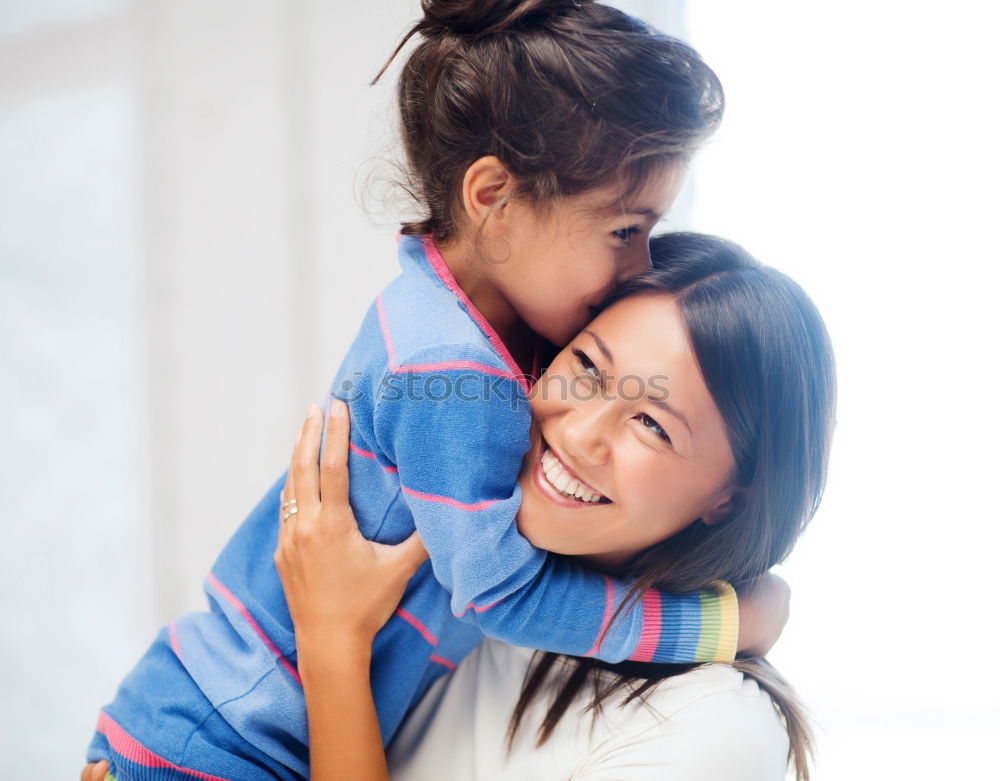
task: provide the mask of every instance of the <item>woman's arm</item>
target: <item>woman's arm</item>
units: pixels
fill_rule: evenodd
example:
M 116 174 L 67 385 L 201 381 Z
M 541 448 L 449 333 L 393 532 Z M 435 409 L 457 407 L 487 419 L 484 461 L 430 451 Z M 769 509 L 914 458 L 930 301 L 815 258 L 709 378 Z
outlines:
M 298 437 L 281 503 L 282 511 L 277 549 L 274 558 L 295 628 L 298 666 L 306 699 L 310 753 L 310 778 L 316 781 L 339 779 L 389 779 L 369 680 L 372 640 L 398 605 L 410 577 L 427 556 L 416 533 L 398 546 L 376 544 L 362 537 L 349 504 L 347 458 L 350 423 L 346 406 L 333 400 L 327 422 L 327 442 L 318 468 L 323 418 L 319 407 L 312 407 Z

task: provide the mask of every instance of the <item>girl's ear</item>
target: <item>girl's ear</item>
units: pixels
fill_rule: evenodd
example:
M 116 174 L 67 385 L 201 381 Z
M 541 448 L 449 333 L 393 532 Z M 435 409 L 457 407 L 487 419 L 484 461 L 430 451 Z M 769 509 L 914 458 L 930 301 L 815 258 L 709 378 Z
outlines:
M 702 523 L 708 526 L 711 526 L 725 520 L 738 510 L 743 498 L 743 494 L 741 489 L 732 488 L 727 490 L 713 508 L 704 514 L 701 519 Z
M 487 228 L 488 217 L 502 217 L 504 209 L 508 203 L 514 187 L 514 179 L 498 157 L 492 156 L 484 156 L 473 162 L 467 169 L 463 178 L 461 195 L 463 210 L 471 225 Z

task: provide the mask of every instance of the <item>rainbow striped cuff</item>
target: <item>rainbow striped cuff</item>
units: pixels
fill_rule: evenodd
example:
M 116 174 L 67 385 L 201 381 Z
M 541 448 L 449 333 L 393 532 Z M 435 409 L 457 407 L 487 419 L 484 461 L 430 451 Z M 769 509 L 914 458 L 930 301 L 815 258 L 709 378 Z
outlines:
M 739 629 L 738 603 L 735 591 L 727 582 L 715 581 L 703 590 L 685 594 L 667 594 L 652 590 L 645 592 L 641 597 L 642 627 L 639 640 L 630 659 L 635 661 L 663 663 L 720 662 L 730 663 L 735 659 Z

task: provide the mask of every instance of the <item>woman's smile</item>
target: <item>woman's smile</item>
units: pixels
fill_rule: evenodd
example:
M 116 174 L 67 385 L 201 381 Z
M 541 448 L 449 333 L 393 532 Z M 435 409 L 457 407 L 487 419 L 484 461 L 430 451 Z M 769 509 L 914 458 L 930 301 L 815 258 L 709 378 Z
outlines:
M 566 465 L 562 458 L 553 450 L 544 437 L 540 435 L 540 446 L 535 461 L 534 478 L 543 495 L 561 506 L 573 508 L 582 508 L 599 504 L 607 504 L 611 501 Z

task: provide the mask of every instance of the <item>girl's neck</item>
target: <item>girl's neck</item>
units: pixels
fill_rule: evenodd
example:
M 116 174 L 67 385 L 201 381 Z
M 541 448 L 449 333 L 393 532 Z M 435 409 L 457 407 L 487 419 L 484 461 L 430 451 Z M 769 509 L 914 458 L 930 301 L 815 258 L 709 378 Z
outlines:
M 485 262 L 476 260 L 464 242 L 457 241 L 437 245 L 442 258 L 459 286 L 480 313 L 495 331 L 525 375 L 531 372 L 535 349 L 535 335 L 520 317 L 488 274 Z

